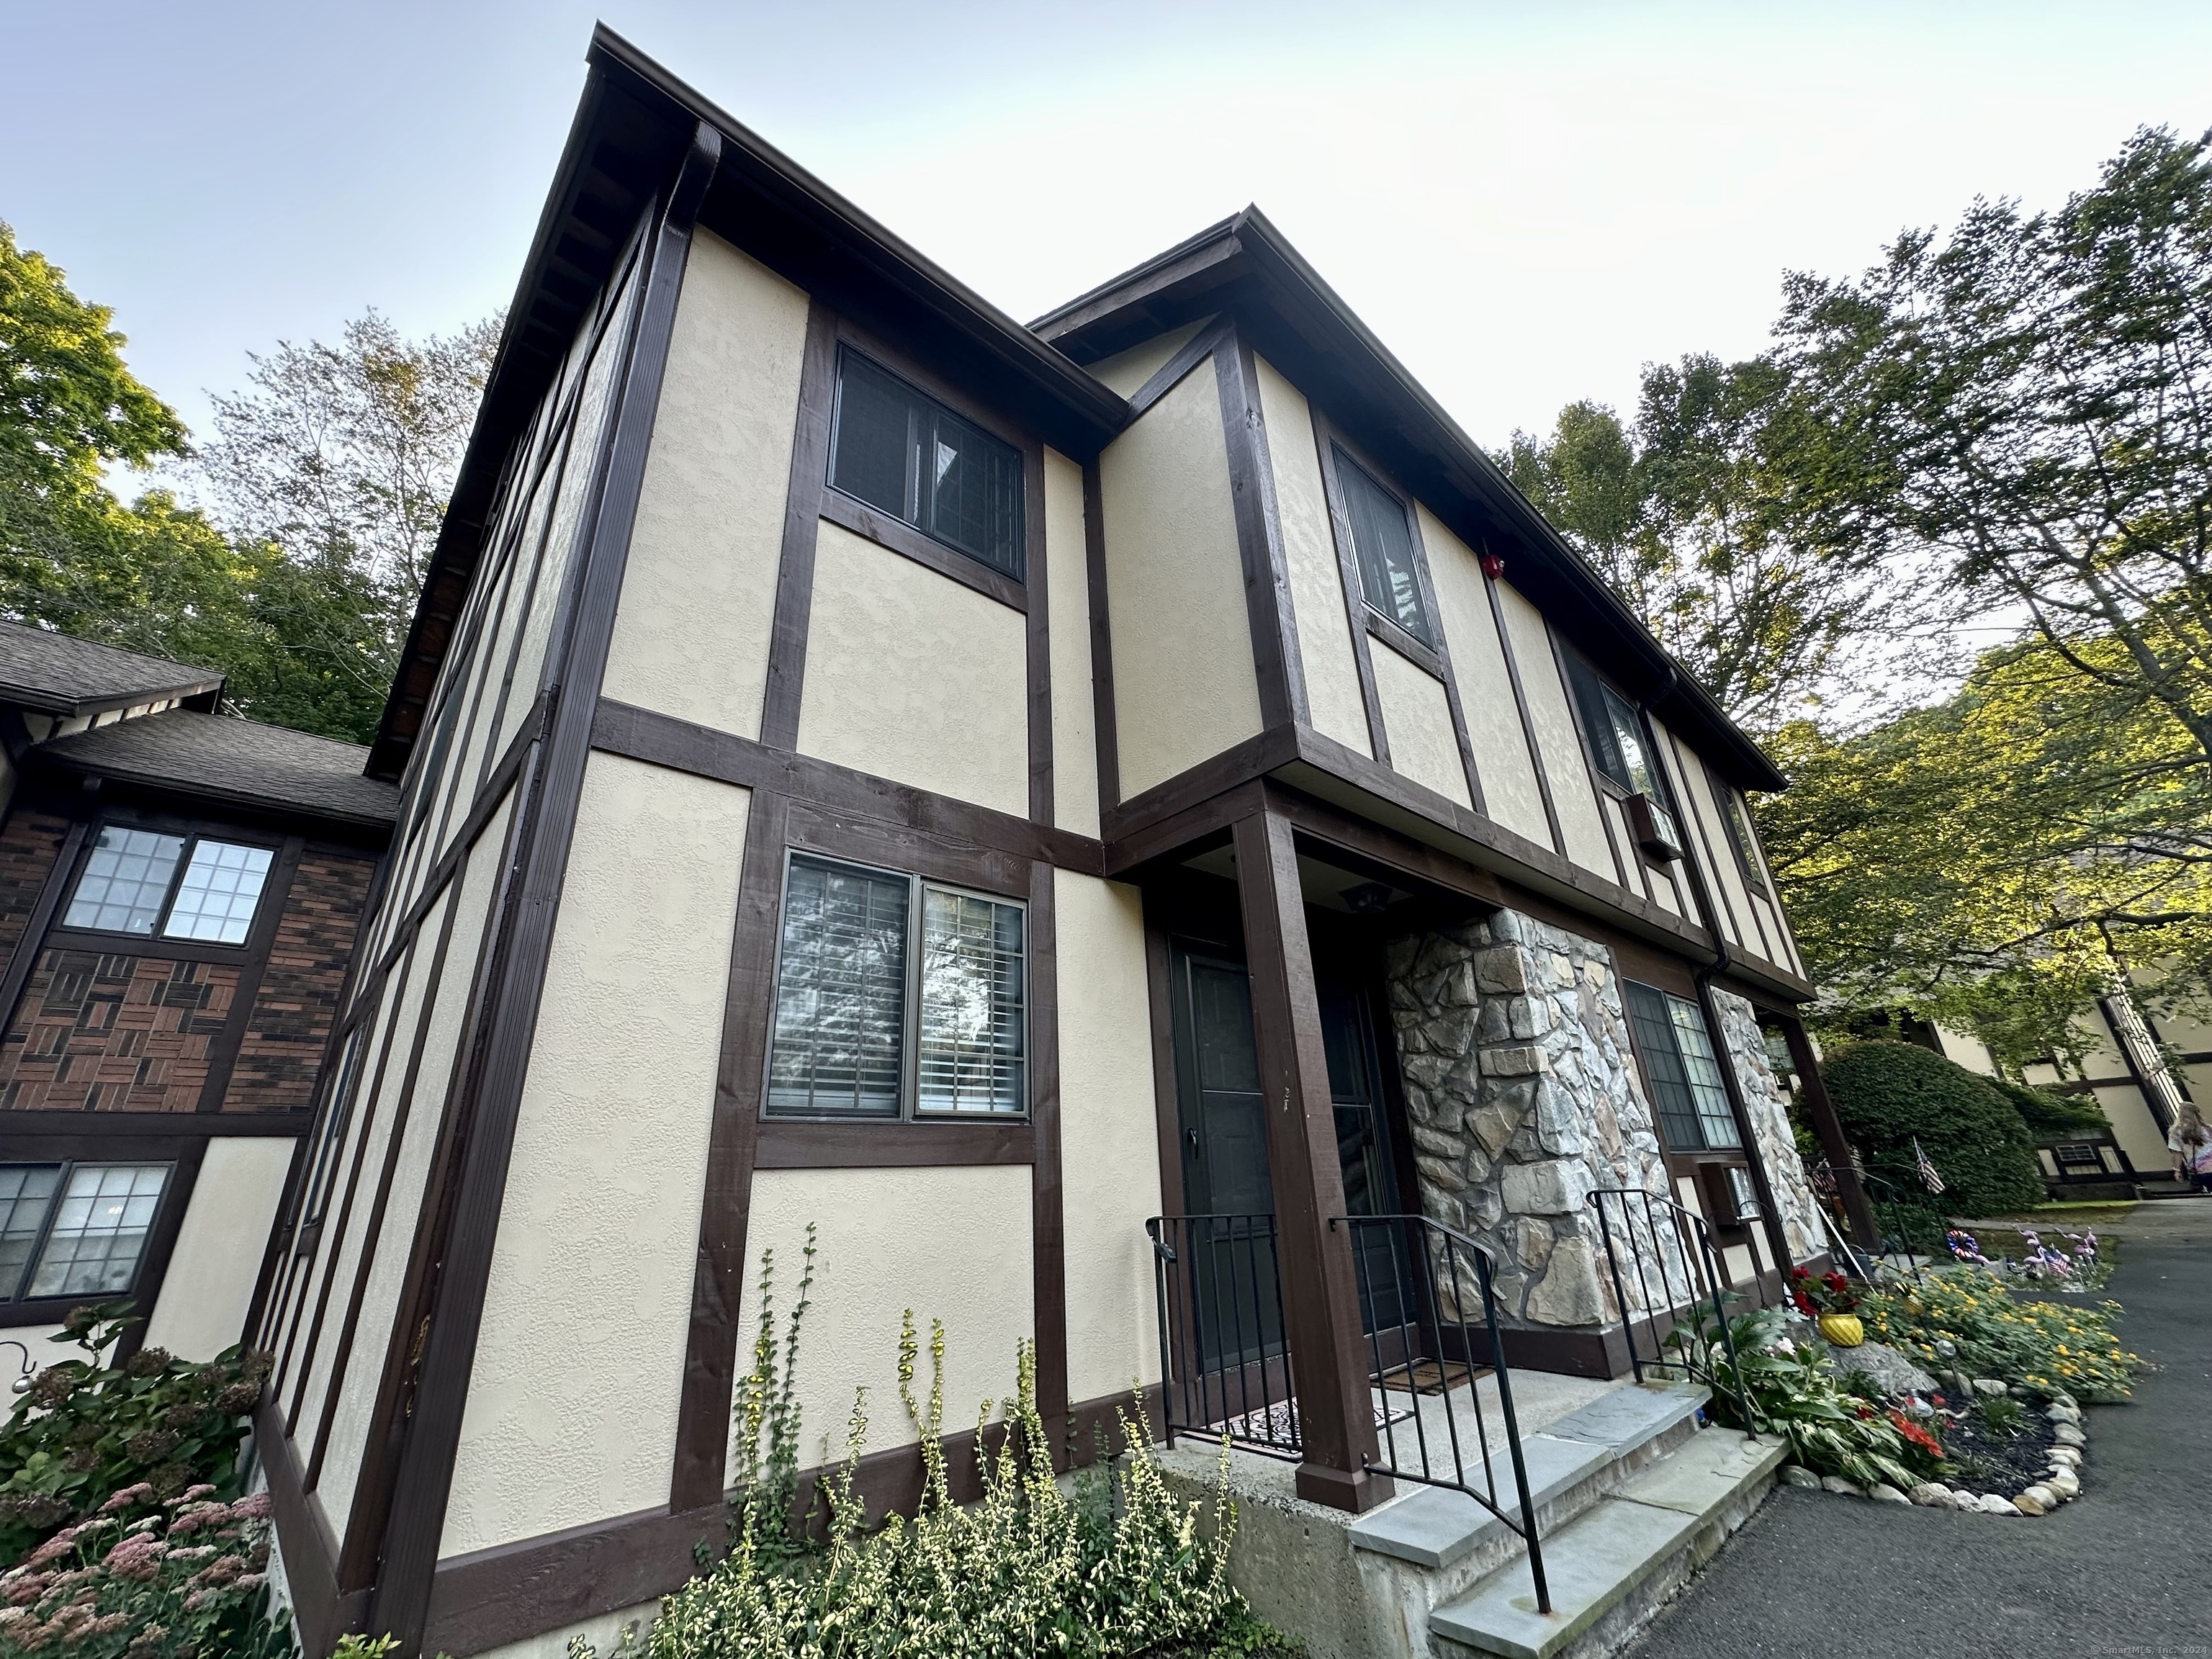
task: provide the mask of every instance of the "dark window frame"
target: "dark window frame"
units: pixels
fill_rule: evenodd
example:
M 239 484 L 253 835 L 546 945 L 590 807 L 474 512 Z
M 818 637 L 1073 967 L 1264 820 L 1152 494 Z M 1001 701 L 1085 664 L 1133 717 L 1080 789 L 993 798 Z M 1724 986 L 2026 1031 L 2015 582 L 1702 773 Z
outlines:
M 1032 1122 L 1036 1066 L 1033 920 L 1027 898 L 974 884 L 794 844 L 785 848 L 775 927 L 775 966 L 771 975 L 758 1115 L 763 1123 L 846 1123 L 865 1125 L 988 1123 L 1011 1126 Z M 778 1109 L 774 1103 L 776 1026 L 781 1000 L 793 867 L 803 862 L 904 883 L 904 956 L 899 1004 L 899 1054 L 893 1111 Z M 977 900 L 1017 911 L 1021 919 L 1020 1021 L 1016 1059 L 1020 1069 L 1018 1110 L 927 1109 L 921 1103 L 923 940 L 928 896 L 933 892 Z
M 884 355 L 842 334 L 832 368 L 831 406 L 828 447 L 823 464 L 824 492 L 852 502 L 969 562 L 989 579 L 1025 588 L 1030 561 L 1031 474 L 1036 462 L 1030 447 L 918 383 L 915 377 L 887 362 Z M 919 440 L 908 428 L 901 506 L 896 509 L 838 483 L 839 464 L 845 428 L 848 365 L 855 362 L 902 390 L 916 404 L 957 423 L 987 444 L 1002 451 L 1012 471 L 1007 564 L 946 535 L 935 521 L 934 503 L 924 508 L 922 481 L 915 465 Z M 933 497 L 937 480 L 932 479 L 928 493 Z
M 1713 1140 L 1673 1023 L 1672 1005 L 1686 1006 L 1694 1015 L 1716 1069 L 1729 1063 L 1698 1002 L 1673 990 L 1622 976 L 1622 1009 L 1653 1112 L 1654 1127 L 1664 1152 L 1680 1158 L 1715 1154 L 1735 1158 L 1746 1156 L 1723 1075 L 1716 1084 L 1731 1139 Z M 1656 1020 L 1637 1006 L 1638 992 L 1658 999 L 1662 1018 Z M 1665 1042 L 1663 1050 L 1655 1048 L 1653 1024 Z M 1667 1097 L 1674 1090 L 1680 1091 L 1684 1102 L 1673 1104 Z M 1696 1131 L 1692 1140 L 1678 1133 L 1685 1124 Z
M 1725 835 L 1734 852 L 1739 872 L 1753 891 L 1766 895 L 1771 886 L 1760 866 L 1756 828 L 1750 813 L 1749 802 L 1742 793 L 1716 775 L 1700 757 L 1709 790 L 1715 798 Z
M 1573 714 L 1592 773 L 1617 799 L 1643 793 L 1664 809 L 1669 805 L 1659 793 L 1658 757 L 1649 751 L 1634 703 L 1577 650 L 1562 641 L 1560 654 L 1566 666 L 1567 689 Z M 1635 770 L 1621 750 L 1620 719 L 1624 716 L 1647 779 L 1641 786 L 1635 779 Z M 1599 714 L 1605 716 L 1602 728 L 1594 723 Z
M 12 1285 L 0 1285 L 0 1309 L 9 1316 L 0 1324 L 38 1322 L 37 1315 L 93 1303 L 138 1298 L 147 1289 L 149 1267 L 156 1268 L 156 1289 L 161 1271 L 165 1273 L 167 1251 L 161 1249 L 163 1226 L 179 1200 L 179 1188 L 193 1185 L 190 1175 L 179 1181 L 184 1160 L 174 1154 L 134 1156 L 126 1145 L 118 1151 L 82 1154 L 13 1157 L 0 1164 L 0 1168 L 55 1168 L 56 1183 L 22 1267 Z M 29 1295 L 27 1287 L 48 1245 L 73 1172 L 83 1165 L 147 1168 L 158 1166 L 163 1170 L 162 1184 L 126 1286 L 108 1290 Z
M 1431 673 L 1442 674 L 1437 661 L 1441 635 L 1436 601 L 1413 501 L 1389 484 L 1334 432 L 1328 434 L 1332 505 L 1343 521 L 1342 531 L 1352 555 L 1350 562 L 1358 581 L 1358 596 L 1370 629 Z M 1370 486 L 1377 496 L 1397 506 L 1406 537 L 1405 557 L 1419 628 L 1409 626 L 1403 613 L 1379 604 L 1370 588 L 1370 560 L 1361 544 L 1355 514 L 1355 477 Z M 1388 583 L 1388 563 L 1385 558 L 1383 580 Z
M 112 940 L 131 941 L 130 955 L 159 957 L 166 951 L 238 952 L 241 957 L 250 954 L 283 856 L 283 840 L 258 834 L 183 823 L 171 818 L 105 814 L 91 823 L 49 925 L 46 945 Z M 184 842 L 167 881 L 153 931 L 144 933 L 70 923 L 68 918 L 98 848 L 100 834 L 110 829 L 175 837 Z M 181 884 L 201 842 L 267 852 L 270 860 L 247 921 L 245 939 L 234 941 L 167 933 L 162 928 L 173 914 Z

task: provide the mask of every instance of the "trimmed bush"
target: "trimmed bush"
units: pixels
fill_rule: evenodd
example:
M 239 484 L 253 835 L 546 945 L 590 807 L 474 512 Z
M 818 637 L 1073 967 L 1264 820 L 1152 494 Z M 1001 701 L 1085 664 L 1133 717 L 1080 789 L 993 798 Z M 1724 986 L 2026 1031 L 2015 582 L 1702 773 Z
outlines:
M 1947 1182 L 1938 1203 L 1956 1214 L 1983 1216 L 2021 1211 L 2045 1200 L 2045 1189 L 2029 1133 L 2012 1101 L 1987 1079 L 1917 1045 L 1887 1040 L 1855 1043 L 1825 1061 L 1820 1071 L 1844 1133 L 1869 1167 L 1901 1186 L 1911 1182 L 1916 1138 Z
M 2057 1094 L 2000 1079 L 1985 1079 L 2014 1107 L 2033 1140 L 2060 1138 L 2086 1131 L 2109 1127 L 2109 1121 L 2094 1102 Z

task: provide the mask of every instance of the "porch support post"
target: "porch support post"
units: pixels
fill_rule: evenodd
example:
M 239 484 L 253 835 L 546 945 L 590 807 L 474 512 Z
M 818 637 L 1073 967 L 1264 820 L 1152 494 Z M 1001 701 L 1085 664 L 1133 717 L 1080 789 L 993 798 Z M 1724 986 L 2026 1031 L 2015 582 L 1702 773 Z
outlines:
M 1849 1145 L 1826 1089 L 1808 1036 L 1800 1019 L 1791 1015 L 1779 1018 L 1802 1087 L 1807 1112 L 1834 1176 L 1856 1243 L 1869 1252 L 1880 1249 L 1881 1232 L 1851 1158 Z
M 1344 1196 L 1315 978 L 1290 823 L 1261 798 L 1257 811 L 1235 823 L 1234 848 L 1251 988 L 1279 1249 L 1279 1272 L 1304 1459 L 1296 1472 L 1297 1492 L 1308 1500 L 1357 1513 L 1391 1496 L 1392 1482 L 1368 1470 L 1376 1449 L 1366 1359 L 1347 1236 L 1329 1231 L 1329 1218 L 1344 1214 Z

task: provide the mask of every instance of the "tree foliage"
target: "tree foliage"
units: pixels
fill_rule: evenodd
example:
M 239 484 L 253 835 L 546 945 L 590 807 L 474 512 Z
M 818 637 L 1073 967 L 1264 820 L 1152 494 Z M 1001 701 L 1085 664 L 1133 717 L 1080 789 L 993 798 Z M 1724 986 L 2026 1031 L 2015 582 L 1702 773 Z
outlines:
M 1820 1073 L 1846 1137 L 1863 1158 L 1899 1186 L 1912 1183 L 1916 1141 L 1947 1183 L 1943 1203 L 1958 1213 L 1972 1216 L 2010 1213 L 2043 1201 L 2045 1188 L 2027 1129 L 2010 1101 L 1986 1079 L 1925 1048 L 1893 1040 L 1850 1044 L 1823 1062 Z

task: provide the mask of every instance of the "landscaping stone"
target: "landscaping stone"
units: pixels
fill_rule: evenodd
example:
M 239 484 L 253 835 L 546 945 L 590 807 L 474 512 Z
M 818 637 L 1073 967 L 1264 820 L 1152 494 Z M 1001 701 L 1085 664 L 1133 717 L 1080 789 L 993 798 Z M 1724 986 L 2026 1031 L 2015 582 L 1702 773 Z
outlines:
M 1798 1464 L 1786 1464 L 1778 1471 L 1778 1478 L 1782 1484 L 1802 1489 L 1819 1489 L 1821 1486 L 1821 1479 L 1810 1469 Z
M 1909 1504 L 1911 1501 L 1905 1493 L 1895 1487 L 1886 1483 L 1878 1483 L 1869 1489 L 1867 1495 L 1875 1501 L 1880 1503 L 1900 1504 Z
M 1988 1378 L 1972 1379 L 1972 1388 L 1974 1393 L 1991 1398 L 2006 1396 L 2008 1392 L 2008 1385 L 2001 1380 Z
M 2051 1462 L 2077 1467 L 2085 1461 L 2084 1453 L 2079 1446 L 2063 1444 L 2053 1445 L 2048 1455 Z
M 1936 1389 L 1935 1379 L 1912 1364 L 1907 1357 L 1891 1346 L 1869 1340 L 1856 1348 L 1831 1348 L 1828 1357 L 1831 1366 L 1838 1372 L 1863 1372 L 1870 1377 L 1886 1395 L 1893 1398 L 1908 1394 L 1924 1394 Z
M 2047 1410 L 2045 1415 L 2049 1420 L 2057 1423 L 2065 1423 L 2081 1426 L 2082 1420 L 2079 1408 L 2070 1406 L 2053 1404 Z
M 1915 1504 L 1928 1507 L 1951 1508 L 1954 1503 L 1953 1495 L 1948 1489 L 1939 1483 L 1923 1482 L 1915 1486 L 1909 1495 L 1909 1501 Z
M 2056 1507 L 2055 1495 L 2051 1504 L 2046 1504 L 2035 1495 L 2036 1489 L 2032 1488 L 2017 1495 L 2011 1500 L 2017 1513 L 2031 1516 L 2039 1516 L 2047 1513 L 2048 1510 Z
M 2061 1469 L 2047 1478 L 2044 1484 L 2047 1486 L 2063 1501 L 2070 1501 L 2079 1495 L 2081 1488 L 2078 1478 L 2069 1471 Z
M 1996 1494 L 1988 1494 L 1980 1498 L 1978 1508 L 1981 1513 L 1999 1516 L 2017 1516 L 2021 1512 L 2012 1501 Z
M 2030 1486 L 2014 1500 L 2017 1504 L 2024 1499 L 2032 1499 L 2043 1510 L 2047 1511 L 2057 1507 L 2060 1500 L 2060 1495 L 2046 1483 L 2037 1483 Z
M 2069 1424 L 2061 1423 L 2054 1426 L 2053 1438 L 2058 1446 L 2079 1448 L 2086 1443 L 2086 1437 L 2079 1428 Z
M 1822 1490 L 1840 1495 L 1848 1495 L 1856 1497 L 1864 1496 L 1863 1490 L 1854 1484 L 1839 1477 L 1822 1477 L 1820 1483 Z

